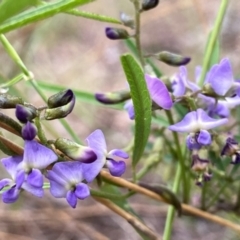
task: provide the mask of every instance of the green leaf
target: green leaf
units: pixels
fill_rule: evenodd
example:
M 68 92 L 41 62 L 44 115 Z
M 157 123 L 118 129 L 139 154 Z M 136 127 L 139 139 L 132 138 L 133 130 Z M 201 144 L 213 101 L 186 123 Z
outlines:
M 152 104 L 150 96 L 147 87 L 143 72 L 141 68 L 134 58 L 134 57 L 129 54 L 121 55 L 121 61 L 128 83 L 129 83 L 131 95 L 133 102 L 135 114 L 135 126 L 134 147 L 133 151 L 132 164 L 134 168 L 138 163 L 144 151 L 144 149 L 147 143 L 148 137 L 150 132 L 151 118 L 151 108 Z
M 119 20 L 111 17 L 98 14 L 84 11 L 80 11 L 76 9 L 74 9 L 66 11 L 66 13 L 76 16 L 77 16 L 85 18 L 99 21 L 104 22 L 119 24 L 123 24 Z
M 17 0 L 19 1 L 13 0 L 2 0 L 0 4 L 0 24 L 9 18 L 14 16 L 32 6 L 35 6 L 37 2 L 37 0 Z
M 21 27 L 33 22 L 39 21 L 48 18 L 57 14 L 61 12 L 64 12 L 73 8 L 77 6 L 85 4 L 93 1 L 95 0 L 62 0 L 56 2 L 45 4 L 38 7 L 19 14 L 7 20 L 2 24 L 0 26 L 0 33 L 5 33 Z M 15 0 L 15 1 L 20 2 L 23 0 Z
M 215 64 L 219 63 L 220 55 L 220 46 L 219 39 L 217 39 L 213 48 L 212 54 L 209 62 L 208 70 Z M 205 53 L 206 55 L 207 47 L 211 38 L 211 36 L 212 32 L 210 32 L 208 36 L 207 43 L 205 49 Z
M 122 103 L 110 105 L 105 105 L 98 102 L 95 98 L 94 94 L 92 93 L 71 88 L 71 89 L 74 93 L 77 99 L 83 102 L 84 102 L 100 106 L 121 110 L 123 109 L 123 105 Z M 47 91 L 54 92 L 62 91 L 68 89 L 66 88 L 68 87 L 59 85 L 48 83 L 49 82 L 40 81 L 38 80 L 37 82 L 40 88 L 41 88 Z

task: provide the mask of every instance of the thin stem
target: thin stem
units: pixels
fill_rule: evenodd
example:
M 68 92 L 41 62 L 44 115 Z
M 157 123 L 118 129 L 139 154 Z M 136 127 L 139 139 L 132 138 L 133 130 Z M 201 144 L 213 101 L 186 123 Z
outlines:
M 162 202 L 169 203 L 168 201 L 152 191 L 145 188 L 139 186 L 124 179 L 116 177 L 111 176 L 108 172 L 104 171 L 101 171 L 101 177 L 107 181 L 119 186 L 126 188 L 133 191 L 137 192 L 157 201 Z M 200 217 L 204 218 L 219 224 L 223 226 L 228 227 L 240 233 L 240 225 L 218 216 L 201 210 L 186 204 L 181 204 L 183 212 L 191 214 Z
M 173 206 L 169 206 L 167 216 L 166 223 L 165 225 L 163 239 L 165 240 L 169 240 L 171 239 L 172 227 L 175 211 L 175 208 Z M 179 189 L 180 183 L 182 172 L 183 169 L 182 168 L 180 163 L 178 163 L 177 172 L 175 177 L 172 191 L 175 193 L 177 193 Z
M 0 34 L 0 40 L 3 46 L 6 51 L 10 56 L 15 63 L 20 67 L 23 72 L 28 78 L 29 81 L 34 88 L 44 101 L 47 102 L 47 98 L 34 79 L 33 73 L 29 71 L 21 59 L 16 51 L 7 39 L 3 34 Z M 81 143 L 80 139 L 72 129 L 65 119 L 60 119 L 60 121 L 63 126 L 66 130 L 77 143 Z
M 134 0 L 133 2 L 135 10 L 135 35 L 134 35 L 136 43 L 136 47 L 138 52 L 139 61 L 140 61 L 142 67 L 144 68 L 145 64 L 145 61 L 143 57 L 141 46 L 140 33 L 140 24 L 141 6 L 141 2 L 138 0 Z
M 117 200 L 125 199 L 127 197 L 124 195 L 118 195 L 105 192 L 101 191 L 97 191 L 93 189 L 90 189 L 91 196 L 104 198 L 108 199 Z
M 25 75 L 22 73 L 18 75 L 9 81 L 5 83 L 0 85 L 0 88 L 7 88 L 14 85 L 22 80 L 23 80 Z
M 202 87 L 204 83 L 205 78 L 207 73 L 210 61 L 214 47 L 215 44 L 221 28 L 224 16 L 226 12 L 227 6 L 229 1 L 227 0 L 222 0 L 218 13 L 211 36 L 209 41 L 204 59 L 203 65 L 203 69 L 202 69 L 199 82 L 199 86 Z
M 178 134 L 176 132 L 172 131 L 173 136 L 175 144 L 176 144 L 176 149 L 178 159 L 180 164 L 182 168 L 182 172 L 183 186 L 183 196 L 184 202 L 187 202 L 188 196 L 187 188 L 187 184 L 185 172 L 185 167 L 183 155 L 181 149 L 180 143 L 179 141 Z M 170 125 L 174 124 L 173 118 L 171 112 L 172 111 L 165 111 L 169 121 Z
M 202 188 L 201 201 L 201 209 L 204 210 L 206 209 L 206 205 L 205 202 L 206 204 L 206 199 L 207 187 L 207 183 L 205 183 Z
M 209 203 L 205 208 L 206 210 L 210 208 L 215 202 L 219 197 L 220 195 L 228 185 L 230 183 L 226 182 L 225 182 L 216 194 L 210 199 Z

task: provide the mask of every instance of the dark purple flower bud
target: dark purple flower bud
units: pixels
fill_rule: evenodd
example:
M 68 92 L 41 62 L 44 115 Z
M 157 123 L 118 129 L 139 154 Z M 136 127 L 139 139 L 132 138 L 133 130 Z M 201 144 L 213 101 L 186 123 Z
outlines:
M 171 66 L 178 66 L 185 65 L 189 63 L 191 59 L 190 57 L 186 57 L 176 54 L 167 51 L 163 51 L 161 52 L 156 54 L 150 55 L 148 56 L 153 56 L 157 58 L 159 60 Z
M 125 39 L 129 38 L 130 36 L 126 30 L 124 29 L 116 28 L 112 28 L 108 27 L 105 29 L 105 33 L 107 37 L 108 38 L 112 40 Z
M 134 29 L 135 25 L 135 23 L 133 17 L 130 16 L 123 12 L 121 12 L 120 17 L 121 22 L 126 26 L 131 28 Z
M 192 157 L 192 162 L 191 169 L 196 172 L 205 172 L 207 170 L 210 163 L 210 161 L 206 159 L 201 159 L 198 154 L 193 154 Z
M 101 93 L 97 93 L 95 94 L 95 98 L 100 102 L 106 104 L 115 104 L 123 102 L 131 98 L 130 91 L 128 90 L 122 90 L 124 91 L 113 92 Z
M 226 156 L 230 156 L 232 159 L 231 163 L 233 164 L 237 164 L 240 163 L 240 149 L 237 141 L 234 139 L 230 137 L 228 137 L 226 141 L 226 143 L 221 152 L 221 156 L 225 155 Z
M 94 162 L 97 158 L 97 156 L 95 152 L 94 152 L 92 148 L 83 146 L 76 143 L 68 139 L 60 138 L 56 140 L 56 141 L 54 144 L 56 148 L 69 157 L 74 160 L 79 161 L 83 163 L 90 163 Z
M 63 91 L 51 96 L 48 100 L 48 107 L 45 112 L 45 114 L 44 116 L 46 120 L 51 120 L 65 117 L 72 112 L 73 109 L 75 104 L 75 96 L 72 90 L 68 89 L 68 90 Z
M 23 123 L 27 123 L 28 121 L 32 121 L 37 115 L 37 111 L 35 107 L 30 105 L 28 106 L 26 106 L 18 104 L 17 103 L 16 108 L 15 114 L 18 120 Z
M 15 108 L 17 104 L 24 104 L 24 101 L 22 100 L 23 99 L 15 96 L 13 96 L 6 94 L 0 94 L 0 108 L 7 109 L 11 108 Z
M 28 121 L 22 128 L 22 136 L 24 140 L 29 140 L 29 141 L 33 140 L 36 136 L 37 134 L 37 130 L 36 126 L 32 123 Z
M 146 11 L 154 8 L 159 4 L 159 0 L 143 0 L 142 5 L 142 10 Z

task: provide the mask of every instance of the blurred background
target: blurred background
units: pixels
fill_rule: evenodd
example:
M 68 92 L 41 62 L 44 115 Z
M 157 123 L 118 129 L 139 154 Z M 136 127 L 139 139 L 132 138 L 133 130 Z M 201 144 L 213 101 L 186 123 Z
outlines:
M 64 14 L 60 14 L 49 19 L 29 25 L 6 35 L 22 58 L 28 69 L 32 71 L 37 79 L 46 82 L 93 93 L 118 90 L 126 88 L 126 80 L 119 59 L 120 55 L 129 51 L 122 41 L 111 41 L 105 37 L 105 27 L 114 25 Z M 56 200 L 47 193 L 44 199 L 37 199 L 28 194 L 24 193 L 17 203 L 10 205 L 0 204 L 0 239 L 21 239 L 78 240 L 103 240 L 107 239 L 124 240 L 136 240 L 140 238 L 133 228 L 123 219 L 90 198 L 84 201 L 79 201 L 77 209 L 70 209 L 64 199 Z M 193 59 L 188 66 L 190 78 L 194 79 L 194 67 L 202 64 L 205 46 L 208 34 L 212 27 L 220 4 L 219 0 L 206 1 L 198 0 L 161 0 L 157 8 L 143 13 L 141 26 L 142 46 L 146 53 L 153 53 L 163 50 L 179 53 L 185 56 L 189 56 Z M 125 112 L 81 101 L 78 101 L 73 112 L 66 119 L 80 138 L 84 139 L 94 130 L 98 128 L 102 129 L 106 137 L 109 149 L 126 147 L 132 138 L 132 123 Z M 219 225 L 189 216 L 175 219 L 172 240 L 194 239 L 198 240 L 205 239 L 211 240 L 220 239 L 240 239 L 234 232 Z M 240 78 L 240 36 L 239 31 L 240 13 L 240 1 L 231 1 L 224 21 L 220 39 L 221 49 L 221 57 L 227 57 L 231 60 L 235 76 Z M 157 203 L 139 195 L 130 199 L 132 206 L 148 226 L 160 234 L 163 232 L 167 209 L 167 205 Z M 121 11 L 131 15 L 134 10 L 129 0 L 116 1 L 112 0 L 99 0 L 84 6 L 80 9 L 118 18 Z M 0 46 L 0 72 L 2 80 L 9 80 L 20 72 L 18 68 Z M 16 85 L 16 89 L 30 102 L 39 107 L 44 104 L 42 100 L 26 82 L 21 82 Z M 55 120 L 49 123 L 46 130 L 50 138 L 58 136 L 69 138 L 67 133 L 59 122 Z M 145 179 L 149 182 L 159 182 L 169 173 L 167 168 L 160 167 L 153 170 Z M 159 62 L 154 62 L 168 76 L 173 75 L 179 69 L 171 67 Z M 235 222 L 240 222 L 237 215 L 218 210 L 217 214 L 225 216 Z M 197 188 L 192 197 L 192 204 L 197 204 L 201 192 Z M 13 110 L 4 110 L 6 114 L 15 115 Z M 46 95 L 50 96 L 54 93 L 44 89 Z M 1 170 L 1 178 L 5 176 L 5 171 Z M 17 143 L 22 144 L 21 139 L 16 139 Z

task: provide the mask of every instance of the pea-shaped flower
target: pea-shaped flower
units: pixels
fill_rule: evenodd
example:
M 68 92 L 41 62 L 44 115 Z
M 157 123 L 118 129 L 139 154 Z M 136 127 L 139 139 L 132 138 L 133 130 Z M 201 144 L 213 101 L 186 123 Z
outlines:
M 129 157 L 127 153 L 119 149 L 114 149 L 109 152 L 107 152 L 107 148 L 105 138 L 102 131 L 98 129 L 88 136 L 86 140 L 87 140 L 89 147 L 93 149 L 97 156 L 97 158 L 93 163 L 83 164 L 83 174 L 85 179 L 89 182 L 93 181 L 93 180 L 99 173 L 104 166 L 105 166 L 109 169 L 110 173 L 114 176 L 120 176 L 125 172 L 126 166 L 125 162 L 122 160 L 118 161 L 114 158 L 127 159 Z
M 201 109 L 196 109 L 198 110 L 187 113 L 183 119 L 179 122 L 175 124 L 168 127 L 170 130 L 178 132 L 183 132 L 190 133 L 187 137 L 186 142 L 187 146 L 190 150 L 195 149 L 199 149 L 203 146 L 210 145 L 212 140 L 211 139 L 211 135 L 207 130 L 220 126 L 227 123 L 228 119 L 227 118 L 217 119 L 216 119 L 209 117 L 205 111 Z
M 60 162 L 55 164 L 52 169 L 47 172 L 47 176 L 45 176 L 49 179 L 50 183 L 50 191 L 53 196 L 57 198 L 66 198 L 67 201 L 72 208 L 75 208 L 77 204 L 77 199 L 83 199 L 87 198 L 90 194 L 90 192 L 88 186 L 84 183 L 81 182 L 84 180 L 83 168 L 83 164 L 79 162 L 73 162 L 67 161 L 69 162 Z

